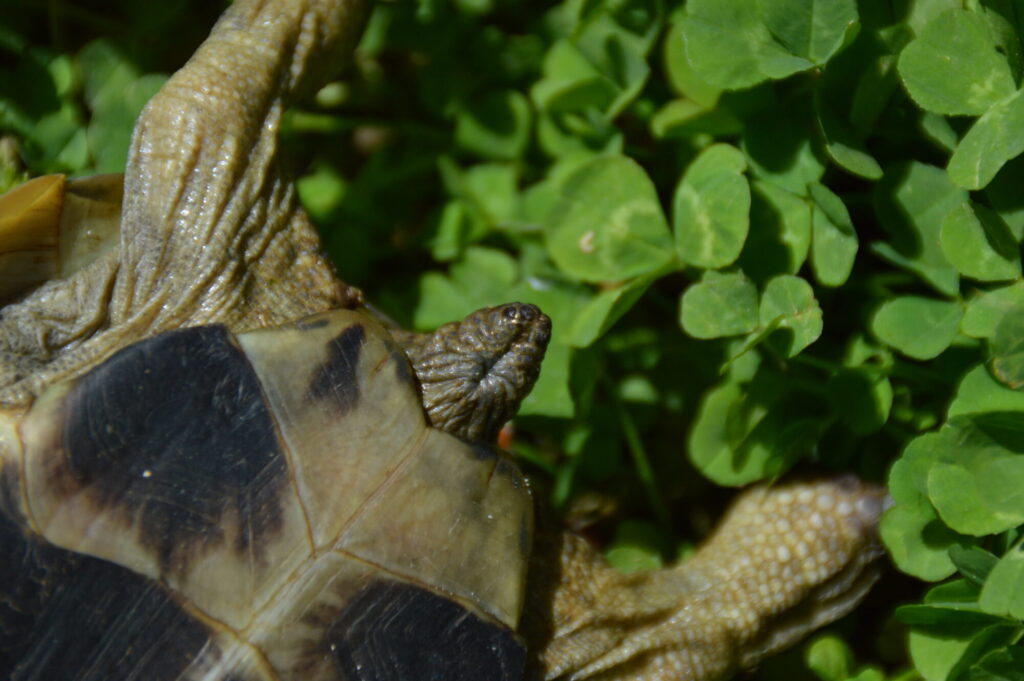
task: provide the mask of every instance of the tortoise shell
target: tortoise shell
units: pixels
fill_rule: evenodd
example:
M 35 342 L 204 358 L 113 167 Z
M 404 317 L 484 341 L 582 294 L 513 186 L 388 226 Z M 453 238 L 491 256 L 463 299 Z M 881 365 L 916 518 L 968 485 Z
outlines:
M 218 324 L 173 331 L 130 345 L 79 378 L 48 388 L 24 414 L 10 414 L 2 421 L 2 506 L 52 548 L 5 519 L 0 535 L 6 555 L 22 556 L 3 567 L 8 573 L 26 569 L 62 574 L 61 586 L 43 574 L 21 611 L 38 613 L 33 621 L 3 633 L 0 653 L 21 663 L 7 671 L 11 679 L 290 679 L 317 680 L 518 679 L 522 676 L 526 650 L 517 635 L 533 523 L 530 495 L 516 466 L 495 448 L 458 438 L 428 426 L 407 357 L 381 325 L 364 313 L 339 309 L 281 327 L 234 335 Z
M 124 177 L 120 174 L 99 175 L 72 180 L 60 174 L 37 177 L 0 196 L 0 301 L 10 299 L 44 282 L 68 276 L 116 246 L 123 196 Z

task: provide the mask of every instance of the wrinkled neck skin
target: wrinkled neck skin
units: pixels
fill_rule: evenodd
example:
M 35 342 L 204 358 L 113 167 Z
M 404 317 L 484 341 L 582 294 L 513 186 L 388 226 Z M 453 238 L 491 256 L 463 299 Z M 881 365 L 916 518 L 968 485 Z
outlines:
M 875 529 L 887 501 L 883 488 L 845 476 L 755 487 L 743 493 L 714 532 L 693 557 L 676 567 L 625 576 L 611 569 L 591 545 L 541 518 L 531 569 L 527 602 L 521 628 L 533 652 L 533 678 L 568 680 L 599 679 L 606 681 L 720 681 L 748 668 L 852 610 L 880 575 L 879 556 L 883 553 Z
M 239 330 L 277 324 L 331 308 L 357 305 L 360 295 L 337 280 L 330 264 L 320 253 L 318 237 L 297 201 L 294 186 L 280 173 L 277 133 L 284 108 L 298 95 L 316 85 L 323 68 L 333 68 L 350 55 L 362 29 L 368 5 L 364 0 L 240 0 L 233 2 L 189 62 L 171 78 L 145 108 L 135 127 L 127 168 L 119 247 L 65 279 L 51 281 L 5 309 L 0 324 L 0 403 L 16 407 L 48 383 L 81 373 L 122 346 L 168 329 L 217 321 Z

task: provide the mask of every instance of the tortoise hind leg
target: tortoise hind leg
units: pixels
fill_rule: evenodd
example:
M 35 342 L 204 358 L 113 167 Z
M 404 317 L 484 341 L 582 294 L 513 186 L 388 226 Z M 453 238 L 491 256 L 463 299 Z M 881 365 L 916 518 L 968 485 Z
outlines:
M 80 374 L 121 347 L 165 330 L 208 323 L 224 323 L 235 331 L 275 325 L 321 311 L 358 304 L 361 294 L 338 281 L 330 264 L 319 251 L 319 239 L 278 162 L 278 131 L 284 110 L 297 95 L 315 85 L 319 75 L 355 46 L 368 10 L 365 0 L 280 1 L 240 0 L 232 4 L 195 55 L 146 106 L 136 125 L 125 177 L 125 195 L 116 257 L 100 257 L 71 277 L 50 282 L 4 308 L 0 326 L 0 403 L 25 404 L 45 384 Z

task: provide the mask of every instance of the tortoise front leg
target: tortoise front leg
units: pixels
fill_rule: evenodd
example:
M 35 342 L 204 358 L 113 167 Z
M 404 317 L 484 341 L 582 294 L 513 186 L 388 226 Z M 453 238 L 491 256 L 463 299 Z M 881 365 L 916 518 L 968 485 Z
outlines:
M 844 615 L 859 603 L 881 572 L 878 558 L 883 554 L 875 528 L 886 501 L 884 488 L 846 476 L 757 486 L 743 493 L 711 536 L 690 559 L 676 567 L 625 576 L 611 569 L 598 552 L 580 537 L 551 528 L 539 532 L 530 574 L 531 586 L 522 626 L 535 654 L 538 677 L 551 680 L 654 681 L 721 681 L 800 640 L 812 631 Z
M 122 346 L 167 329 L 218 321 L 238 330 L 276 324 L 330 308 L 356 304 L 359 292 L 342 285 L 319 250 L 319 240 L 279 165 L 277 133 L 285 106 L 354 49 L 368 9 L 364 0 L 237 0 L 224 14 L 200 49 L 148 104 L 137 122 L 127 168 L 119 248 L 65 279 L 52 280 L 21 301 L 4 308 L 0 329 L 0 401 L 12 404 L 23 402 L 42 385 L 80 373 Z

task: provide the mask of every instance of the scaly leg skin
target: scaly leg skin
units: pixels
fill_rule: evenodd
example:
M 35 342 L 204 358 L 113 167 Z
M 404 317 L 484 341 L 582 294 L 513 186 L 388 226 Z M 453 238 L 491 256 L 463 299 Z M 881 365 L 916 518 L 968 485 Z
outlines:
M 853 609 L 881 573 L 877 559 L 882 552 L 876 533 L 877 522 L 886 502 L 883 488 L 848 477 L 755 487 L 741 495 L 713 535 L 690 560 L 675 568 L 624 576 L 612 570 L 589 544 L 577 536 L 541 532 L 532 568 L 534 589 L 524 617 L 524 632 L 536 651 L 537 676 L 545 679 L 623 681 L 717 681 L 751 666 Z
M 229 7 L 193 57 L 148 104 L 137 122 L 127 167 L 119 246 L 66 279 L 51 280 L 22 300 L 4 308 L 0 328 L 0 401 L 10 406 L 27 401 L 40 386 L 81 373 L 120 347 L 167 329 L 219 321 L 237 330 L 273 325 L 335 307 L 357 305 L 359 293 L 338 282 L 329 263 L 319 254 L 319 241 L 305 213 L 299 208 L 293 186 L 279 171 L 277 135 L 282 113 L 291 100 L 317 83 L 324 68 L 332 68 L 353 51 L 367 12 L 365 0 L 238 0 Z

